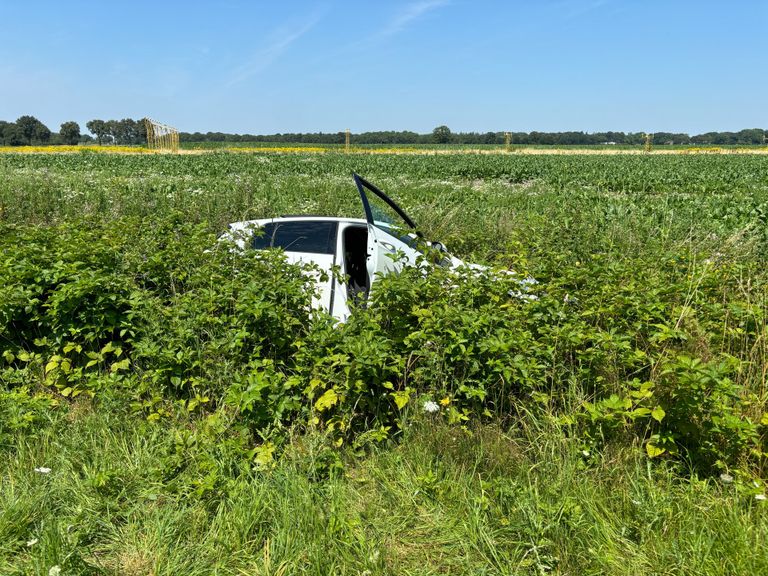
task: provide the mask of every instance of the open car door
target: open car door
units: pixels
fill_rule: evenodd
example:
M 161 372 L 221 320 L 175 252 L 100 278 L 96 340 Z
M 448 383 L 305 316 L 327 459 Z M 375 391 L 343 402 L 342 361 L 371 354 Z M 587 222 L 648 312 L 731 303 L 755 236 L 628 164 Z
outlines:
M 367 245 L 367 269 L 370 287 L 375 282 L 377 274 L 384 274 L 399 271 L 405 265 L 416 265 L 421 254 L 416 247 L 421 238 L 413 222 L 402 209 L 383 192 L 357 174 L 353 174 L 363 205 L 368 226 Z

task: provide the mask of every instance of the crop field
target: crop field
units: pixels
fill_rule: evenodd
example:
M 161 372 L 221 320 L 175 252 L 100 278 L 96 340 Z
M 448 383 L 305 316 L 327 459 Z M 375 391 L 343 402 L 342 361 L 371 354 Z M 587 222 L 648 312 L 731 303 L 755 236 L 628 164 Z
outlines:
M 210 151 L 192 154 L 0 153 L 0 574 L 46 574 L 53 565 L 68 574 L 533 574 L 768 574 L 768 324 L 768 160 L 761 154 L 388 154 L 262 150 L 245 153 Z M 230 222 L 285 214 L 364 215 L 351 173 L 357 172 L 396 199 L 429 239 L 439 240 L 461 259 L 491 266 L 488 273 L 409 270 L 382 279 L 368 304 L 341 326 L 308 308 L 312 281 L 277 252 L 238 253 L 215 241 Z M 519 297 L 519 278 L 535 277 L 531 300 Z

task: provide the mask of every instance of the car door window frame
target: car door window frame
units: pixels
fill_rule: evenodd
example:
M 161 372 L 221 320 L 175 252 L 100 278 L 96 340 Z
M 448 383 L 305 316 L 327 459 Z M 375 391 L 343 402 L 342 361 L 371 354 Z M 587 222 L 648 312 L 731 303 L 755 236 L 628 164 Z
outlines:
M 382 191 L 374 185 L 355 173 L 353 173 L 353 177 L 358 188 L 364 208 L 366 219 L 368 223 L 375 226 L 375 223 L 371 206 L 366 193 L 366 190 L 370 191 L 383 201 L 396 212 L 399 217 L 412 229 L 417 236 L 421 237 L 421 233 L 417 230 L 414 222 L 397 204 Z

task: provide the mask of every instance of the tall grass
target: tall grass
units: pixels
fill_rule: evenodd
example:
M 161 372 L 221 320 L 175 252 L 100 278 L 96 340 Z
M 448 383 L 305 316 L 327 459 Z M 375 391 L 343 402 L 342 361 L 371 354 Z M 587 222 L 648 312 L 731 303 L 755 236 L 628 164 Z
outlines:
M 47 574 L 51 566 L 62 566 L 62 574 L 170 575 L 175 574 L 511 574 L 624 574 L 653 573 L 694 574 L 760 574 L 768 571 L 766 508 L 739 497 L 731 484 L 699 480 L 681 481 L 675 469 L 651 464 L 633 451 L 621 449 L 586 455 L 578 444 L 542 419 L 527 419 L 510 432 L 491 425 L 464 431 L 417 416 L 400 442 L 361 455 L 343 452 L 344 468 L 323 476 L 323 437 L 295 435 L 281 461 L 271 470 L 255 470 L 215 446 L 184 446 L 179 469 L 167 469 L 168 454 L 177 453 L 185 421 L 153 428 L 102 405 L 79 400 L 62 413 L 41 433 L 18 437 L 2 471 L 3 490 L 0 496 L 0 571 L 5 574 Z M 232 471 L 230 481 L 218 491 L 201 496 L 191 488 L 211 465 Z M 51 468 L 47 475 L 34 471 L 38 467 Z

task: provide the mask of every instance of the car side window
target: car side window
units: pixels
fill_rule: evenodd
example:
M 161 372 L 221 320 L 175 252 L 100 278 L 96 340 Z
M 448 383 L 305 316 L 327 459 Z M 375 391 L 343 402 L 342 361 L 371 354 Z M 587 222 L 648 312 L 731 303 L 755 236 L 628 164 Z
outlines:
M 294 221 L 292 222 L 279 222 L 265 225 L 261 236 L 254 236 L 253 247 L 257 249 L 274 248 L 281 248 L 286 251 L 322 254 L 334 254 L 336 246 L 337 222 L 317 221 Z

